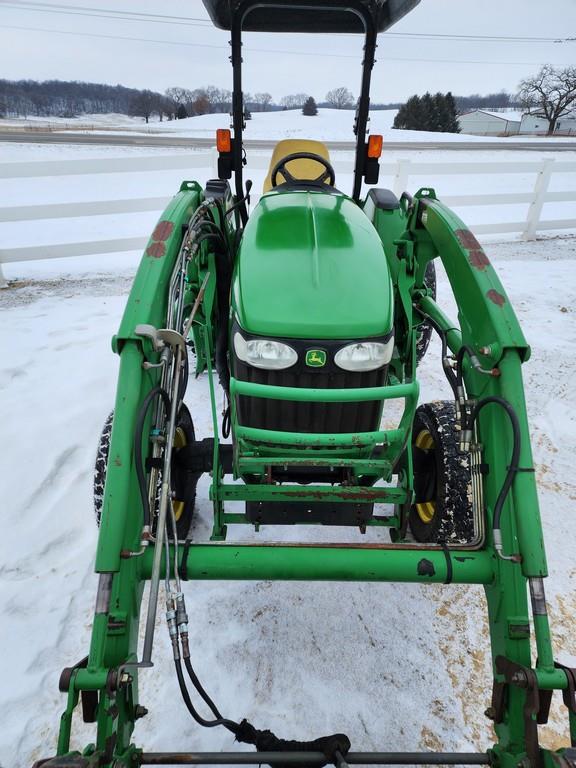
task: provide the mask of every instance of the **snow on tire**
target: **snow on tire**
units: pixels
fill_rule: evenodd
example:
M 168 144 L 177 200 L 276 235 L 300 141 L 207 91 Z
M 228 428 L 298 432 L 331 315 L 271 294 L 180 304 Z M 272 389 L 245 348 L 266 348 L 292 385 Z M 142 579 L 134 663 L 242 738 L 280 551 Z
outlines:
M 420 326 L 418 336 L 416 343 L 416 354 L 417 362 L 420 363 L 427 351 L 431 339 L 433 328 L 426 319 Z M 430 261 L 427 265 L 424 277 L 424 284 L 431 292 L 432 298 L 436 299 L 436 272 L 434 262 Z
M 412 449 L 414 468 L 414 482 L 415 500 L 410 509 L 409 518 L 410 529 L 416 541 L 430 543 L 461 544 L 471 542 L 474 537 L 474 526 L 469 452 L 460 452 L 458 445 L 458 434 L 455 428 L 455 407 L 453 401 L 437 401 L 419 406 L 416 412 L 413 426 Z
M 105 422 L 99 439 L 94 471 L 93 491 L 94 511 L 97 525 L 100 525 L 104 496 L 104 490 L 112 427 L 114 415 L 114 410 L 108 416 Z

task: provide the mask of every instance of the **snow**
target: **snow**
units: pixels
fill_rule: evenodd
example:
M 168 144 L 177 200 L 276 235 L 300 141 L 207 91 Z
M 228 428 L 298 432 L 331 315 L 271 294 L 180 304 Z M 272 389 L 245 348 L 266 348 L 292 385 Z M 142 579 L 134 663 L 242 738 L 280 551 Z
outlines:
M 144 123 L 143 118 L 135 117 L 119 113 L 96 114 L 88 114 L 72 117 L 55 117 L 29 116 L 25 118 L 6 118 L 0 119 L 0 129 L 13 129 L 53 130 L 94 131 L 128 129 L 141 130 Z M 159 121 L 152 119 L 147 127 L 152 130 L 155 124 L 162 125 Z
M 0 542 L 0 605 L 5 620 L 0 624 L 0 678 L 4 681 L 0 695 L 0 766 L 28 768 L 33 760 L 53 752 L 64 697 L 56 690 L 59 670 L 86 654 L 97 580 L 92 572 L 96 533 L 91 507 L 91 475 L 98 431 L 112 406 L 118 363 L 108 344 L 119 323 L 133 271 L 112 265 L 95 275 L 89 263 L 83 276 L 23 280 L 0 294 L 0 389 L 0 415 L 6 447 L 0 484 L 2 535 Z M 192 626 L 192 645 L 199 674 L 225 713 L 234 718 L 246 717 L 289 738 L 311 738 L 337 730 L 349 733 L 355 749 L 480 749 L 489 746 L 491 735 L 483 713 L 490 694 L 489 653 L 480 587 L 370 584 L 206 583 L 185 585 Z M 571 620 L 576 609 L 576 571 L 572 554 L 574 486 L 576 339 L 574 332 L 576 239 L 562 238 L 530 243 L 492 244 L 487 248 L 508 290 L 534 353 L 524 373 L 551 574 L 547 587 L 559 660 L 576 662 Z M 137 725 L 135 740 L 148 749 L 236 749 L 231 736 L 219 729 L 205 732 L 191 724 L 178 696 L 163 621 L 159 619 L 154 669 L 141 673 L 141 700 L 151 713 Z M 187 398 L 200 436 L 211 435 L 206 376 L 190 383 Z M 448 396 L 434 342 L 422 370 L 422 401 Z M 264 528 L 259 540 L 302 538 L 307 541 L 359 539 L 357 532 L 295 529 L 279 532 Z M 203 478 L 199 492 L 197 536 L 207 539 L 211 509 L 207 499 L 207 478 Z M 554 714 L 547 738 L 550 744 L 568 740 L 564 723 Z M 93 739 L 92 729 L 75 719 L 73 746 L 78 747 Z M 447 281 L 440 277 L 441 299 L 449 305 Z M 387 535 L 377 530 L 366 535 L 378 540 Z
M 88 648 L 96 587 L 93 562 L 97 534 L 91 508 L 91 476 L 98 434 L 114 400 L 118 358 L 109 351 L 140 256 L 135 252 L 5 265 L 4 272 L 14 283 L 0 294 L 0 418 L 3 428 L 3 459 L 0 477 L 0 611 L 5 620 L 0 623 L 0 767 L 29 768 L 33 760 L 53 754 L 63 698 L 57 687 L 60 670 L 84 656 Z M 489 701 L 491 681 L 482 592 L 479 587 L 367 584 L 207 583 L 185 585 L 197 672 L 227 716 L 248 719 L 287 738 L 311 738 L 338 730 L 350 734 L 354 749 L 484 749 L 492 740 L 483 712 Z M 524 373 L 550 571 L 547 588 L 558 661 L 576 664 L 572 619 L 576 609 L 576 570 L 573 558 L 576 442 L 575 237 L 558 237 L 532 243 L 510 242 L 488 243 L 486 247 L 506 287 L 533 351 Z M 141 673 L 141 701 L 151 713 L 137 724 L 135 740 L 148 749 L 237 749 L 230 736 L 218 729 L 204 732 L 192 725 L 178 697 L 163 620 L 159 618 L 154 669 Z M 2 180 L 0 206 L 173 194 L 185 173 L 176 170 L 154 173 Z M 158 213 L 2 224 L 2 248 L 98 238 L 141 236 L 151 231 Z M 442 164 L 454 161 L 453 151 L 389 153 L 384 162 L 403 157 L 438 162 L 439 174 L 411 178 L 410 189 L 433 182 L 441 195 L 532 189 L 534 176 L 442 177 Z M 0 145 L 0 162 L 139 156 L 150 149 L 13 145 Z M 358 531 L 264 528 L 256 540 L 361 540 Z M 190 381 L 187 397 L 200 438 L 212 434 L 206 377 Z M 422 369 L 422 401 L 448 396 L 434 340 Z M 197 534 L 201 540 L 209 536 L 208 478 L 202 478 L 199 490 Z M 250 130 L 280 138 L 276 130 L 286 113 L 267 113 L 250 122 Z M 553 746 L 569 743 L 564 721 L 555 709 L 543 743 Z M 323 136 L 341 137 L 350 112 L 314 124 Z M 466 221 L 503 221 L 501 207 L 462 210 Z M 74 719 L 74 749 L 93 741 L 93 728 Z M 450 314 L 456 315 L 445 276 L 439 275 L 439 295 Z M 458 161 L 494 162 L 492 152 L 458 153 Z M 502 162 L 540 159 L 539 153 L 498 153 Z M 574 190 L 575 174 L 563 174 L 553 191 Z M 290 123 L 294 136 L 309 125 L 294 114 Z M 573 212 L 557 204 L 549 218 L 573 217 Z M 511 221 L 525 214 L 525 207 L 509 206 Z M 202 183 L 212 174 L 208 168 L 192 172 Z M 381 539 L 387 534 L 373 529 L 363 538 Z M 541 153 L 572 161 L 573 153 Z M 253 532 L 232 530 L 233 536 L 246 540 Z M 350 177 L 342 174 L 341 188 L 350 189 Z M 257 189 L 265 172 L 252 173 Z M 210 131 L 210 121 L 193 117 Z M 180 150 L 153 150 L 169 156 Z
M 0 126 L 14 129 L 25 126 L 39 130 L 46 128 L 59 131 L 66 130 L 92 132 L 136 133 L 201 138 L 214 137 L 218 128 L 229 127 L 231 118 L 227 113 L 214 113 L 171 121 L 151 120 L 147 125 L 143 119 L 120 115 L 86 115 L 76 118 L 41 118 L 22 120 L 0 120 Z M 266 112 L 252 112 L 252 118 L 247 121 L 244 135 L 246 139 L 314 138 L 323 141 L 354 141 L 353 130 L 355 111 L 326 108 L 319 108 L 318 114 L 312 117 L 302 115 L 301 109 Z M 423 141 L 446 142 L 499 140 L 495 137 L 476 137 L 467 135 L 421 131 L 410 131 L 393 129 L 393 122 L 398 110 L 371 110 L 369 128 L 372 134 L 382 134 L 386 141 Z
M 244 139 L 254 139 L 313 138 L 323 141 L 355 141 L 353 130 L 355 114 L 354 110 L 344 110 L 321 108 L 316 116 L 303 116 L 300 109 L 262 113 L 253 112 L 251 120 L 247 121 L 244 135 Z M 481 140 L 483 138 L 446 133 L 393 129 L 393 122 L 398 110 L 372 110 L 370 114 L 369 133 L 383 135 L 385 142 L 422 141 L 430 140 L 435 142 Z M 228 127 L 227 116 L 220 114 L 209 114 L 166 123 L 164 127 L 164 132 L 177 133 L 182 136 L 205 137 L 214 136 L 217 128 Z

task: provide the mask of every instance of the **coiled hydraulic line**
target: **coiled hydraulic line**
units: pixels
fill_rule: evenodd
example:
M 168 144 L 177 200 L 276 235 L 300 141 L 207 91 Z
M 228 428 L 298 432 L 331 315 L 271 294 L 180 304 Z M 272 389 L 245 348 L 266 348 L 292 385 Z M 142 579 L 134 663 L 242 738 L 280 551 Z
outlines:
M 472 410 L 468 412 L 468 399 L 465 391 L 463 371 L 464 359 L 467 355 L 474 369 L 483 374 L 499 376 L 498 368 L 487 369 L 483 368 L 473 349 L 466 344 L 460 347 L 456 356 L 456 373 L 454 373 L 448 354 L 447 334 L 433 318 L 415 305 L 416 310 L 427 320 L 440 337 L 442 345 L 442 366 L 455 398 L 458 416 L 460 421 L 461 445 L 469 444 L 472 439 L 474 426 L 481 411 L 489 404 L 496 404 L 505 410 L 511 424 L 513 441 L 511 457 L 503 483 L 497 497 L 493 512 L 492 528 L 494 547 L 499 557 L 505 560 L 518 561 L 518 555 L 504 555 L 503 550 L 501 530 L 501 516 L 504 505 L 517 473 L 523 470 L 518 466 L 521 444 L 521 435 L 518 417 L 512 405 L 502 397 L 494 395 L 483 398 L 473 405 Z

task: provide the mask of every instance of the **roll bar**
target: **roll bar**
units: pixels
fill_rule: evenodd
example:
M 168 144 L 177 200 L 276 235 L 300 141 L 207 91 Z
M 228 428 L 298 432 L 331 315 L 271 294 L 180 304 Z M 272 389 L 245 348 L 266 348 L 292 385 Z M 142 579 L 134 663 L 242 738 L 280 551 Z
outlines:
M 244 126 L 244 105 L 242 89 L 242 32 L 246 18 L 254 10 L 263 8 L 299 10 L 312 12 L 335 11 L 343 12 L 342 4 L 327 5 L 316 0 L 299 0 L 295 3 L 279 0 L 245 0 L 235 8 L 231 21 L 231 38 L 233 77 L 233 94 L 232 105 L 234 137 L 232 151 L 232 165 L 235 176 L 235 190 L 238 201 L 244 197 L 243 180 L 244 155 L 242 141 Z M 358 202 L 365 169 L 366 145 L 366 133 L 369 113 L 370 99 L 369 94 L 372 69 L 374 64 L 377 41 L 377 26 L 376 21 L 369 7 L 360 0 L 347 0 L 344 10 L 354 15 L 362 22 L 365 37 L 360 96 L 357 107 L 354 128 L 356 143 L 354 178 L 352 197 Z M 244 224 L 248 218 L 246 203 L 242 202 L 239 207 L 240 216 Z

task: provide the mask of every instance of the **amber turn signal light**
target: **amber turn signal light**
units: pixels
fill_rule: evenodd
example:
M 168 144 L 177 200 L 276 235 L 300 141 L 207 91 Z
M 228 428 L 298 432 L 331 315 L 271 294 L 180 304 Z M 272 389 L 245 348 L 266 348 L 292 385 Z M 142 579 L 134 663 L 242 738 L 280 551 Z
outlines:
M 229 129 L 217 129 L 216 134 L 216 143 L 217 149 L 219 153 L 231 153 L 231 133 Z
M 383 144 L 383 135 L 369 135 L 367 157 L 376 159 L 381 156 Z

